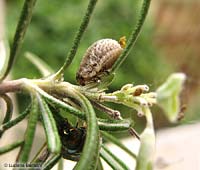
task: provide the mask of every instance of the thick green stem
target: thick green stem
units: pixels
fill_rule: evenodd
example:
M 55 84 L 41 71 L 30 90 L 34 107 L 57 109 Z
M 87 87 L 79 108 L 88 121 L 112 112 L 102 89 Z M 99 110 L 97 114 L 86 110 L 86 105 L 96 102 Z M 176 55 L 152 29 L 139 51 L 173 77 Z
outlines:
M 144 0 L 142 6 L 141 10 L 140 15 L 137 22 L 135 27 L 133 31 L 128 40 L 127 45 L 123 52 L 114 64 L 113 67 L 112 67 L 110 72 L 112 73 L 116 71 L 124 61 L 127 57 L 135 43 L 140 33 L 142 27 L 146 18 L 150 4 L 151 0 Z
M 10 55 L 9 59 L 8 66 L 6 69 L 4 76 L 2 77 L 0 81 L 4 79 L 6 77 L 10 70 L 16 57 L 22 43 L 24 39 L 25 34 L 28 26 L 31 20 L 32 16 L 33 9 L 35 5 L 36 1 L 37 0 L 25 0 L 23 8 L 21 12 L 21 14 L 17 27 L 14 38 L 12 47 L 11 48 Z
M 80 42 L 87 27 L 89 22 L 92 15 L 92 13 L 95 7 L 97 0 L 90 0 L 90 2 L 89 3 L 84 17 L 79 28 L 78 32 L 77 32 L 73 42 L 72 48 L 71 49 L 67 56 L 64 64 L 61 68 L 56 74 L 55 76 L 58 80 L 60 78 L 65 70 L 71 63 L 76 53 Z

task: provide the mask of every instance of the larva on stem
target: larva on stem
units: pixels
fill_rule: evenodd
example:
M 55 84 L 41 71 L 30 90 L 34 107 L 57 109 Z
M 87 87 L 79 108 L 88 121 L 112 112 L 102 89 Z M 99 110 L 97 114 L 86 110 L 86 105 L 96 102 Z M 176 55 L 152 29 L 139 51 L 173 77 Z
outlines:
M 84 85 L 98 81 L 101 76 L 105 73 L 109 71 L 109 70 L 115 62 L 122 52 L 126 44 L 126 40 L 125 37 L 121 37 L 123 38 L 120 38 L 119 42 L 115 40 L 111 39 L 102 39 L 95 42 L 88 48 L 85 54 L 82 59 L 79 69 L 76 76 L 77 81 L 80 85 Z

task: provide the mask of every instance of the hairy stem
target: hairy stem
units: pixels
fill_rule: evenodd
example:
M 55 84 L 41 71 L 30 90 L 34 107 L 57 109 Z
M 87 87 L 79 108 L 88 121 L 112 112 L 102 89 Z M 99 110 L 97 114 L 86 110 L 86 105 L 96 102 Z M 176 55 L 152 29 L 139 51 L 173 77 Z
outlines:
M 135 43 L 140 33 L 142 27 L 146 18 L 150 4 L 151 0 L 144 0 L 142 6 L 141 10 L 140 15 L 137 22 L 135 27 L 133 31 L 128 40 L 127 45 L 123 52 L 114 64 L 113 67 L 112 67 L 110 72 L 112 73 L 116 71 L 124 61 L 127 57 Z

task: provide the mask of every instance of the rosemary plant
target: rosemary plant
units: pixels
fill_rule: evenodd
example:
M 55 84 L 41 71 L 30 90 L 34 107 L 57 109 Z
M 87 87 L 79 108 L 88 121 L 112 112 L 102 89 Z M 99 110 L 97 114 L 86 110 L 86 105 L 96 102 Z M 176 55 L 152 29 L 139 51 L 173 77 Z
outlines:
M 131 49 L 135 43 L 145 20 L 150 4 L 150 0 L 143 0 L 139 17 L 136 26 L 128 39 L 128 43 L 112 67 L 108 70 L 106 75 L 100 81 L 92 82 L 84 86 L 75 85 L 68 82 L 63 79 L 64 72 L 70 65 L 75 56 L 82 37 L 88 25 L 96 4 L 98 0 L 90 0 L 84 16 L 79 28 L 76 34 L 71 48 L 62 67 L 55 73 L 50 68 L 50 67 L 34 54 L 29 53 L 25 54 L 40 71 L 43 77 L 39 79 L 31 79 L 23 78 L 15 80 L 5 81 L 5 78 L 12 68 L 13 62 L 23 42 L 24 37 L 32 16 L 34 6 L 37 0 L 25 0 L 14 38 L 10 53 L 5 53 L 6 59 L 0 73 L 0 97 L 5 101 L 7 108 L 4 119 L 0 126 L 0 137 L 2 138 L 4 133 L 24 119 L 28 116 L 28 123 L 23 140 L 14 142 L 4 147 L 0 148 L 0 155 L 8 152 L 20 146 L 20 151 L 15 161 L 19 163 L 39 163 L 43 169 L 51 169 L 55 164 L 59 162 L 59 169 L 63 168 L 61 158 L 69 159 L 77 162 L 73 170 L 99 170 L 103 169 L 101 161 L 105 160 L 113 169 L 118 170 L 134 169 L 134 167 L 128 167 L 125 162 L 121 161 L 120 157 L 111 152 L 104 144 L 104 139 L 111 142 L 121 148 L 137 161 L 136 170 L 143 170 L 152 169 L 155 140 L 155 136 L 152 115 L 150 108 L 156 104 L 160 105 L 166 112 L 170 120 L 174 122 L 176 121 L 180 112 L 180 107 L 179 94 L 182 88 L 186 76 L 181 73 L 172 74 L 164 84 L 159 87 L 157 91 L 153 92 L 149 92 L 149 87 L 146 85 L 140 85 L 134 86 L 131 84 L 126 84 L 119 90 L 109 93 L 104 90 L 108 87 L 114 77 L 114 73 L 128 55 Z M 124 119 L 120 114 L 120 112 L 107 107 L 103 104 L 106 102 L 111 102 L 124 105 L 136 110 L 139 116 L 146 116 L 146 127 L 140 135 L 134 130 L 132 122 L 128 119 Z M 30 95 L 32 101 L 25 111 L 16 118 L 12 120 L 13 104 L 7 93 L 19 93 L 24 91 Z M 125 146 L 116 138 L 108 133 L 114 131 L 126 131 L 140 140 L 141 145 L 138 156 Z M 32 159 L 30 157 L 36 126 L 40 116 L 46 135 L 46 140 L 42 148 L 38 148 L 38 152 Z M 96 116 L 94 107 L 107 114 L 111 118 L 103 119 Z M 77 119 L 77 126 L 72 125 L 66 118 L 68 114 L 74 115 Z M 65 115 L 61 114 L 60 110 L 65 110 Z M 1 43 L 5 42 L 1 39 Z

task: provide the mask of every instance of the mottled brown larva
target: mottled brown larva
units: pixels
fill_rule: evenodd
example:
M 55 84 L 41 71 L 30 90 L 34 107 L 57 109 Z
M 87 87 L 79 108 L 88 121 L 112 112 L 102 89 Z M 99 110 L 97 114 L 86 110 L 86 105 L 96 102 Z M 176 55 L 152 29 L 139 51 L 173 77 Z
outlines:
M 125 37 L 122 37 L 118 43 L 116 40 L 110 39 L 102 39 L 97 41 L 90 46 L 87 50 L 85 54 L 82 59 L 79 70 L 78 71 L 76 76 L 77 82 L 81 85 L 85 85 L 92 82 L 96 82 L 99 78 L 101 74 L 102 75 L 109 70 L 120 55 L 125 45 Z

